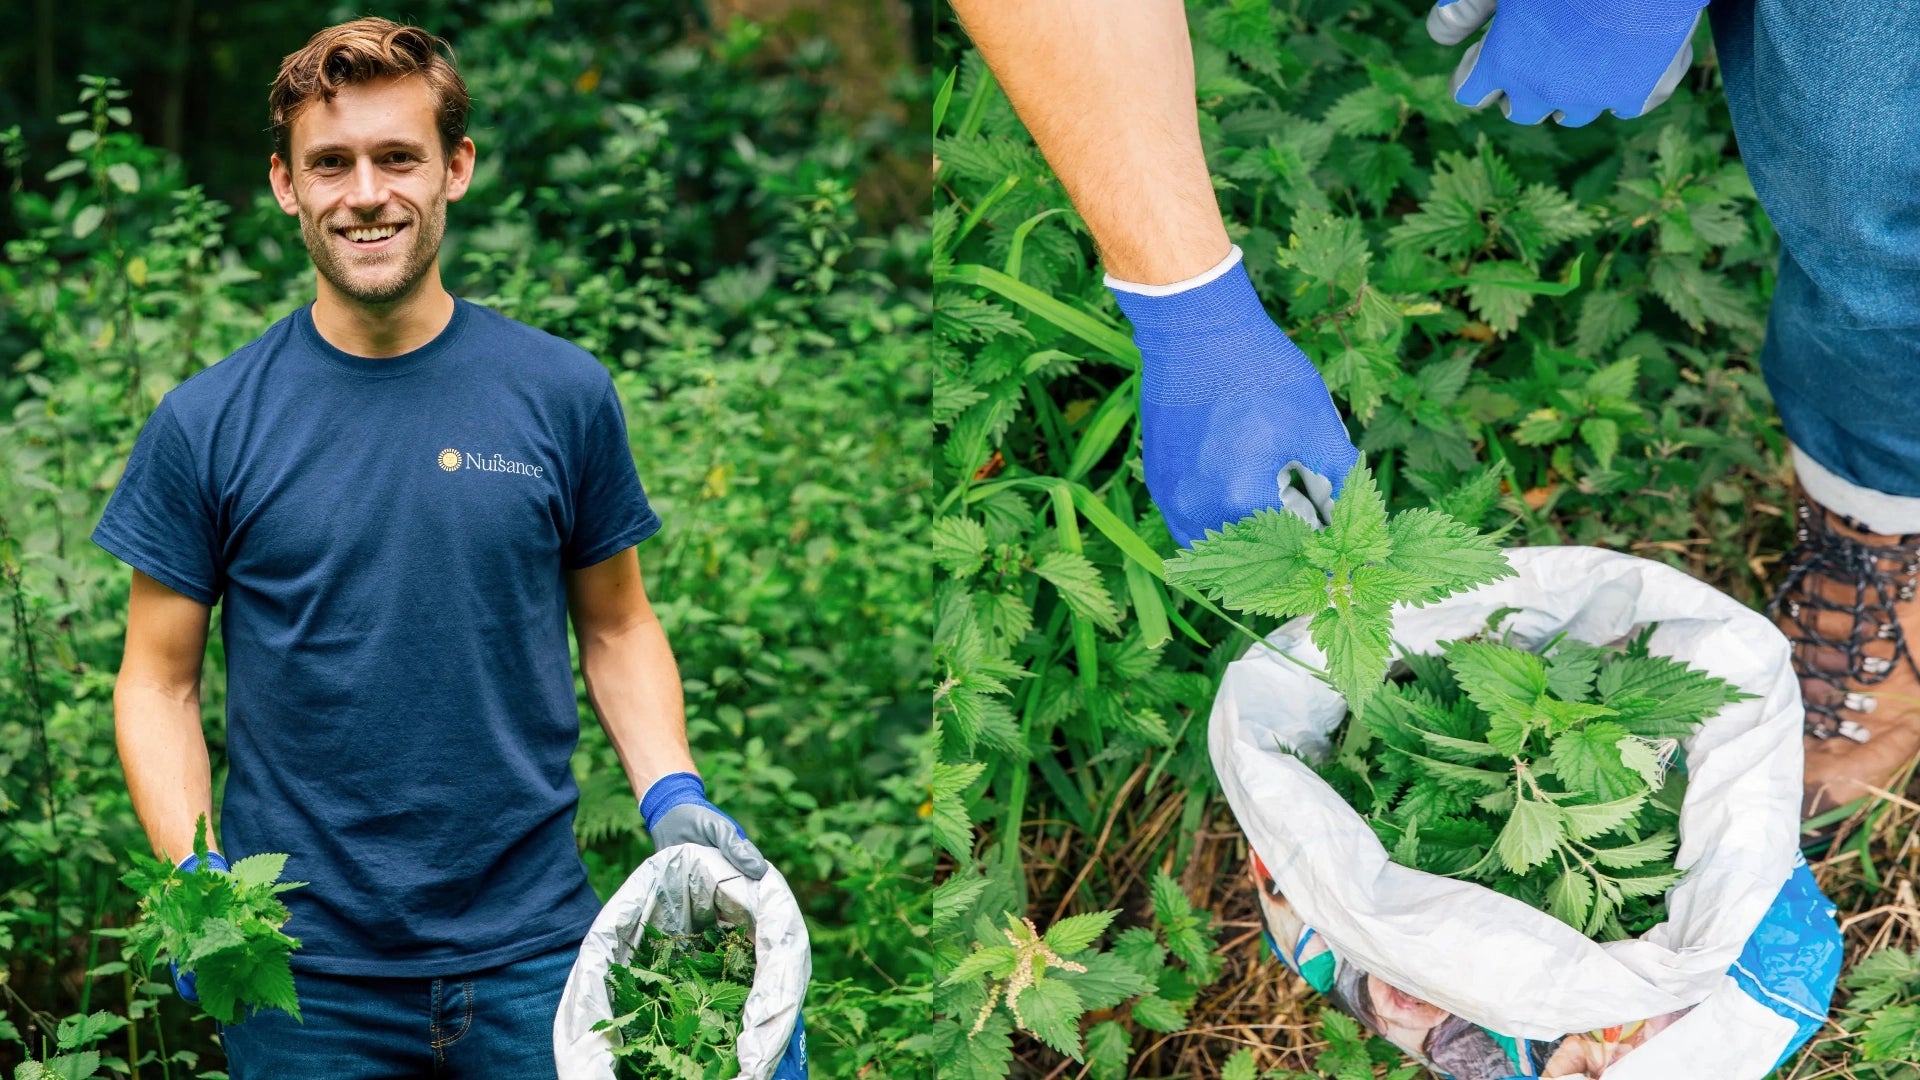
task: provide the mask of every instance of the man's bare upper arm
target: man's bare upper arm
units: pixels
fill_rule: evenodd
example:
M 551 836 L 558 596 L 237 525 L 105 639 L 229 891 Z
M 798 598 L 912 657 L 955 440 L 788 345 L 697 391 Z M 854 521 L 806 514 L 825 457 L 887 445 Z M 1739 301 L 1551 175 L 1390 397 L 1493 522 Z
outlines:
M 148 686 L 179 700 L 197 699 L 209 626 L 210 608 L 162 584 L 135 569 L 130 593 L 125 648 L 118 681 Z

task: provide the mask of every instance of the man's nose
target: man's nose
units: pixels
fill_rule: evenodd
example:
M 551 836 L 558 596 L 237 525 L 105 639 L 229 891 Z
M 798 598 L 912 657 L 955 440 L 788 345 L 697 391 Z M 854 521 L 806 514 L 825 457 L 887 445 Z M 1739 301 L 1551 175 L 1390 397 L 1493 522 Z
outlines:
M 345 201 L 348 208 L 360 212 L 370 211 L 378 208 L 385 200 L 384 179 L 372 159 L 364 157 L 356 160 Z

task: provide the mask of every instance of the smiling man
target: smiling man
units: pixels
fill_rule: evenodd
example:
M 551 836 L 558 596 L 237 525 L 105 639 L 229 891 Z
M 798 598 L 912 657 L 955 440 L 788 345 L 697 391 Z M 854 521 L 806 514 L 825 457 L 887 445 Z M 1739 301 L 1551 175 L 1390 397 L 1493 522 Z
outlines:
M 592 705 L 616 747 L 655 843 L 715 846 L 746 877 L 762 877 L 767 864 L 733 821 L 708 802 L 689 753 L 677 667 L 641 582 L 635 546 L 660 528 L 634 469 L 623 411 L 606 367 L 577 347 L 449 294 L 437 268 L 448 203 L 465 194 L 474 170 L 466 88 L 434 36 L 371 17 L 326 29 L 284 61 L 271 91 L 271 185 L 281 207 L 296 218 L 316 269 L 316 297 L 229 357 L 168 392 L 144 427 L 93 539 L 134 568 L 125 653 L 115 692 L 116 737 L 135 808 L 156 852 L 188 866 L 196 819 L 212 810 L 209 757 L 200 722 L 199 677 L 212 605 L 223 601 L 229 767 L 218 848 L 229 857 L 285 851 L 288 877 L 311 884 L 286 894 L 304 1024 L 270 1011 L 224 1029 L 232 1077 L 553 1077 L 552 1022 L 579 943 L 599 909 L 571 833 L 578 792 L 568 763 L 580 731 L 567 633 L 570 616 Z

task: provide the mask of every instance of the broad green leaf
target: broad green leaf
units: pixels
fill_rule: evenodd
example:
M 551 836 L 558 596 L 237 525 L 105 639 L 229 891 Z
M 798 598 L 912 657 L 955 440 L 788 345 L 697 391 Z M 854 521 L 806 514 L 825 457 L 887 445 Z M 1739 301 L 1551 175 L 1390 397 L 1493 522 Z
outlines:
M 1129 960 L 1110 952 L 1089 952 L 1075 958 L 1075 962 L 1087 968 L 1085 972 L 1049 969 L 1047 977 L 1066 980 L 1072 985 L 1086 1007 L 1091 1010 L 1112 1008 L 1133 997 L 1156 991 L 1156 980 L 1145 976 Z
M 1050 926 L 1044 936 L 1048 946 L 1063 956 L 1070 956 L 1090 946 L 1108 927 L 1119 912 L 1114 909 L 1066 917 Z
M 1589 417 L 1581 422 L 1579 430 L 1582 439 L 1593 453 L 1600 468 L 1609 469 L 1619 448 L 1620 436 L 1618 424 L 1614 420 L 1603 417 Z
M 1515 779 L 1512 771 L 1481 769 L 1414 754 L 1408 754 L 1425 773 L 1449 784 L 1477 792 L 1491 792 L 1509 788 Z
M 965 579 L 977 571 L 987 552 L 988 540 L 984 526 L 977 520 L 962 516 L 948 516 L 936 520 L 932 530 L 932 544 L 934 560 L 956 578 Z
M 1508 715 L 1526 716 L 1532 713 L 1534 704 L 1546 690 L 1545 664 L 1536 654 L 1487 642 L 1453 642 L 1447 644 L 1444 653 L 1459 685 L 1472 701 L 1493 717 Z M 1509 754 L 1517 751 L 1517 747 L 1509 749 L 1498 739 L 1491 737 L 1487 740 Z
M 1053 550 L 1036 559 L 1033 569 L 1037 575 L 1054 585 L 1073 612 L 1110 631 L 1118 632 L 1118 611 L 1098 569 L 1080 553 L 1066 550 Z
M 1420 582 L 1420 588 L 1403 598 L 1418 607 L 1468 588 L 1515 575 L 1503 553 L 1491 539 L 1470 526 L 1434 510 L 1415 508 L 1396 514 L 1387 527 L 1390 549 L 1385 566 L 1409 574 Z
M 1056 978 L 1042 977 L 1019 993 L 1014 1011 L 1021 1026 L 1052 1048 L 1078 1061 L 1082 1056 L 1079 1020 L 1084 1011 L 1084 1006 L 1070 984 Z
M 1179 1005 L 1155 994 L 1149 994 L 1138 999 L 1132 1006 L 1132 1017 L 1137 1024 L 1150 1030 L 1171 1033 L 1183 1030 L 1187 1025 L 1185 1009 Z
M 1647 741 L 1634 736 L 1628 736 L 1619 740 L 1616 745 L 1623 766 L 1633 770 L 1651 790 L 1659 791 L 1664 783 L 1666 766 L 1658 749 Z
M 1920 1003 L 1883 1009 L 1872 1016 L 1861 1030 L 1861 1058 L 1866 1061 L 1905 1062 L 1910 1063 L 1920 1059 Z
M 1679 870 L 1641 877 L 1609 878 L 1623 897 L 1653 896 L 1662 894 L 1680 881 L 1683 875 Z
M 1089 1080 L 1124 1080 L 1132 1051 L 1130 1035 L 1124 1026 L 1115 1021 L 1105 1020 L 1088 1029 L 1085 1042 L 1085 1057 Z
M 1345 697 L 1351 714 L 1358 715 L 1364 713 L 1367 702 L 1379 689 L 1391 663 L 1390 618 L 1387 613 L 1351 608 L 1343 612 L 1334 608 L 1322 609 L 1309 625 L 1310 640 L 1326 654 L 1328 673 L 1335 689 Z
M 1340 554 L 1337 565 L 1323 565 L 1323 570 L 1349 571 L 1362 565 L 1383 561 L 1391 552 L 1385 506 L 1373 476 L 1363 460 L 1359 460 L 1344 479 L 1340 494 L 1333 504 L 1327 528 L 1313 535 L 1313 539 L 1324 539 Z
M 1675 845 L 1676 837 L 1672 832 L 1662 831 L 1639 841 L 1614 847 L 1589 849 L 1588 854 L 1593 861 L 1608 869 L 1631 869 L 1669 857 Z
M 231 864 L 230 871 L 243 886 L 256 887 L 269 885 L 277 881 L 284 870 L 288 855 L 281 853 L 257 853 Z
M 1311 525 L 1292 513 L 1266 509 L 1194 543 L 1164 565 L 1167 582 L 1196 588 L 1230 608 L 1279 617 L 1289 617 L 1318 611 L 1329 604 L 1326 574 L 1302 561 L 1302 553 L 1313 532 Z
M 991 882 L 985 877 L 953 874 L 932 889 L 932 928 L 937 931 L 964 915 L 978 899 Z
M 1590 791 L 1604 801 L 1620 798 L 1647 787 L 1641 775 L 1622 761 L 1619 745 L 1627 736 L 1624 729 L 1609 721 L 1599 720 L 1555 736 L 1552 743 L 1551 759 L 1555 773 L 1568 788 Z
M 1156 870 L 1149 882 L 1149 892 L 1155 917 L 1165 928 L 1182 924 L 1192 916 L 1191 902 L 1176 880 L 1164 870 Z
M 957 985 L 977 979 L 983 975 L 996 979 L 1005 979 L 1013 972 L 1017 959 L 1017 951 L 1011 946 L 989 946 L 978 950 L 964 957 L 942 981 L 942 985 Z
M 1496 850 L 1503 863 L 1511 873 L 1523 874 L 1549 859 L 1560 843 L 1562 808 L 1546 802 L 1519 797 L 1497 840 Z
M 1561 805 L 1559 809 L 1567 834 L 1577 840 L 1590 840 L 1620 827 L 1646 802 L 1646 792 L 1639 792 L 1629 796 L 1603 803 L 1584 805 Z
M 1579 927 L 1585 923 L 1591 913 L 1594 896 L 1594 887 L 1586 871 L 1576 867 L 1564 871 L 1549 888 L 1547 896 L 1549 913 L 1572 926 Z

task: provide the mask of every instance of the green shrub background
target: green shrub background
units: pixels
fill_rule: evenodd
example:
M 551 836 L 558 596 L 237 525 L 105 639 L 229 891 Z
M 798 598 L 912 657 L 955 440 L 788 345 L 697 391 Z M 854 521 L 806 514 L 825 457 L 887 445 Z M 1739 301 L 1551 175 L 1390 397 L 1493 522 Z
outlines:
M 1241 839 L 1206 756 L 1207 715 L 1220 674 L 1248 639 L 1160 579 L 1172 543 L 1143 483 L 1137 430 L 1138 356 L 1101 276 L 1086 229 L 977 54 L 949 15 L 937 28 L 935 76 L 952 80 L 935 105 L 934 325 L 936 725 L 934 825 L 943 860 L 935 901 L 937 1043 L 944 1077 L 1117 1077 L 1398 1076 L 1399 1054 L 1332 1013 L 1265 951 Z M 1437 504 L 1521 544 L 1595 544 L 1669 562 L 1757 606 L 1790 539 L 1785 442 L 1756 364 L 1778 245 L 1738 159 L 1707 28 L 1698 30 L 1695 65 L 1671 100 L 1640 120 L 1526 127 L 1452 103 L 1445 86 L 1460 53 L 1426 38 L 1424 1 L 1189 0 L 1201 135 L 1224 219 L 1270 312 L 1320 368 L 1394 510 Z M 1831 1026 L 1781 1074 L 1911 1078 L 1920 1023 L 1920 926 L 1884 908 L 1920 877 L 1914 811 L 1881 804 L 1815 869 L 1848 923 L 1849 978 Z M 1874 1015 L 1884 1038 L 1853 1040 Z
M 433 2 L 378 13 L 420 23 L 452 40 L 472 96 L 480 167 L 471 193 L 451 209 L 442 271 L 453 291 L 583 345 L 609 366 L 625 405 L 639 471 L 667 527 L 641 550 L 643 570 L 680 662 L 696 756 L 715 796 L 791 880 L 810 919 L 815 975 L 806 1013 L 815 1076 L 926 1076 L 925 1059 L 897 1047 L 926 1024 L 930 955 L 926 948 L 929 621 L 926 609 L 928 234 L 910 163 L 926 156 L 925 51 L 878 72 L 885 97 L 852 109 L 833 83 L 841 55 L 805 24 L 711 23 L 700 6 Z M 266 89 L 280 58 L 322 25 L 366 11 L 315 4 L 209 6 L 190 90 L 229 97 L 166 127 L 166 35 L 153 12 L 61 32 L 86 44 L 86 72 L 145 72 L 123 87 L 62 74 L 60 121 L 29 114 L 34 70 L 24 34 L 0 51 L 15 116 L 0 115 L 7 210 L 0 226 L 0 607 L 0 1073 L 51 1052 L 56 1020 L 100 1010 L 134 1020 L 91 1047 L 109 1074 L 177 1077 L 220 1074 L 210 1021 L 196 1020 L 165 977 L 137 984 L 110 932 L 132 917 L 122 852 L 146 849 L 114 750 L 112 689 L 123 640 L 129 570 L 87 540 L 142 424 L 163 393 L 311 298 L 313 273 L 295 226 L 266 195 Z M 582 692 L 578 832 L 596 890 L 607 896 L 651 850 L 623 773 Z M 220 788 L 225 672 L 216 612 L 201 701 Z M 899 39 L 907 9 L 847 4 Z M 186 154 L 163 153 L 135 131 L 187 131 Z M 71 1057 L 59 1068 L 90 1077 L 94 1062 Z

